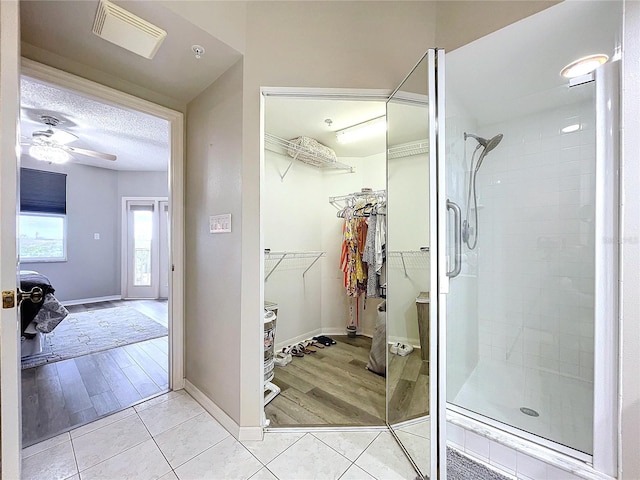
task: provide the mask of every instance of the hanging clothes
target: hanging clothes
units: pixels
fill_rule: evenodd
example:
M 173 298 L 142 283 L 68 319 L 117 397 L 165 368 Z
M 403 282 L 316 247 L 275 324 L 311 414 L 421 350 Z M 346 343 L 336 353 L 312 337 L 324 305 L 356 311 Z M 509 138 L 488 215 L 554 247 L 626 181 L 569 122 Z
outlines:
M 367 230 L 367 219 L 362 217 L 357 217 L 353 215 L 353 209 L 345 209 L 344 215 L 343 234 L 343 239 L 341 251 L 340 267 L 344 275 L 344 286 L 348 296 L 355 297 L 366 291 L 367 279 L 368 275 L 367 268 L 362 259 Z
M 375 241 L 377 225 L 377 215 L 373 212 L 367 220 L 368 224 L 367 236 L 363 253 L 363 261 L 367 264 L 368 268 L 366 295 L 368 298 L 379 297 L 379 276 L 376 272 L 376 258 Z
M 386 239 L 386 204 L 380 204 L 377 209 L 375 235 L 375 253 L 376 257 L 375 260 L 376 272 L 379 276 L 382 272 L 382 268 L 385 261 Z

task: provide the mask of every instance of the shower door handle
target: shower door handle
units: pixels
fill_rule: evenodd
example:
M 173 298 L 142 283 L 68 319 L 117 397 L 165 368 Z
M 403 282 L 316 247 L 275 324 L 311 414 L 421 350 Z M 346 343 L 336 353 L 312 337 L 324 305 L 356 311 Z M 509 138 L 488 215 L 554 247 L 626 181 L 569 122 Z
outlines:
M 450 278 L 454 278 L 460 274 L 462 265 L 462 237 L 461 232 L 462 228 L 461 219 L 461 208 L 454 202 L 447 200 L 447 210 L 453 211 L 454 215 L 454 259 L 453 268 L 451 271 L 447 271 L 447 276 Z

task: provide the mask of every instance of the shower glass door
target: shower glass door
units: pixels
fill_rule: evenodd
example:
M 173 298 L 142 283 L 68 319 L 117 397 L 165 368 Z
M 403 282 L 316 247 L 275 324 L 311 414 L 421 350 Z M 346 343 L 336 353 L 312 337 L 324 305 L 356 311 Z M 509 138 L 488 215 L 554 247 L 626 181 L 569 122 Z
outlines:
M 460 219 L 449 216 L 448 257 L 459 255 L 461 268 L 450 276 L 447 303 L 447 399 L 449 409 L 589 463 L 594 453 L 594 370 L 597 366 L 596 310 L 598 281 L 603 275 L 597 271 L 599 245 L 613 243 L 598 214 L 599 198 L 609 198 L 615 203 L 614 192 L 601 190 L 596 144 L 602 140 L 596 126 L 606 109 L 597 110 L 598 73 L 570 80 L 560 75 L 561 67 L 585 55 L 583 39 L 598 39 L 596 51 L 614 56 L 614 26 L 619 15 L 616 2 L 569 2 L 558 7 L 559 18 L 573 19 L 580 14 L 594 23 L 586 26 L 551 22 L 552 8 L 542 17 L 486 37 L 447 55 L 447 114 L 446 199 L 460 208 Z M 530 46 L 540 59 L 535 64 L 535 80 L 528 69 L 526 35 L 518 34 L 517 28 L 537 30 L 549 45 L 562 45 L 550 62 L 543 47 Z M 489 56 L 493 63 L 482 82 L 467 72 L 479 69 Z M 616 317 L 611 310 L 606 314 L 614 325 Z M 508 55 L 519 51 L 517 59 Z M 559 41 L 571 36 L 572 42 Z
M 388 350 L 387 355 L 387 421 L 396 440 L 401 443 L 406 454 L 421 477 L 438 478 L 437 425 L 437 360 L 434 347 L 438 332 L 435 318 L 437 297 L 436 293 L 435 250 L 435 203 L 431 199 L 435 190 L 432 186 L 436 179 L 435 102 L 436 50 L 429 50 L 387 102 L 387 253 L 386 257 L 387 293 L 386 305 Z

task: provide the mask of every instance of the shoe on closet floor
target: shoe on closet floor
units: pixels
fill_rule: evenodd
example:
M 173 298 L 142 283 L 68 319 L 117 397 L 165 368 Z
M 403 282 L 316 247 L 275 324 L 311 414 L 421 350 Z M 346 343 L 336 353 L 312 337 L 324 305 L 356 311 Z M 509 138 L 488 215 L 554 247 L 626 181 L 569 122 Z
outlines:
M 406 356 L 413 352 L 413 348 L 411 345 L 401 344 L 403 343 L 396 342 L 395 344 L 391 345 L 390 350 L 391 353 L 401 356 Z
M 397 347 L 397 355 L 402 356 L 406 356 L 412 353 L 414 349 L 411 345 L 401 344 Z
M 286 353 L 283 351 L 279 352 L 277 352 L 274 357 L 274 364 L 277 366 L 283 367 L 290 363 L 292 360 L 292 356 L 290 353 Z

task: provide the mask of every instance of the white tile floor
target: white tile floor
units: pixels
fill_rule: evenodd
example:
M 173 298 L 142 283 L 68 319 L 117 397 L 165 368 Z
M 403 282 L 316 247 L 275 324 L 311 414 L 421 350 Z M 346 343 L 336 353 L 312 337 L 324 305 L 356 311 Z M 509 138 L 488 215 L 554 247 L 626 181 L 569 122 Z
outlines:
M 23 450 L 23 480 L 137 480 L 156 479 L 167 480 L 264 479 L 297 480 L 315 479 L 372 480 L 415 479 L 416 475 L 389 433 L 377 432 L 265 433 L 263 441 L 238 442 L 194 400 L 184 390 L 167 394 L 27 448 Z M 414 436 L 416 441 L 424 440 L 422 430 L 403 434 Z

